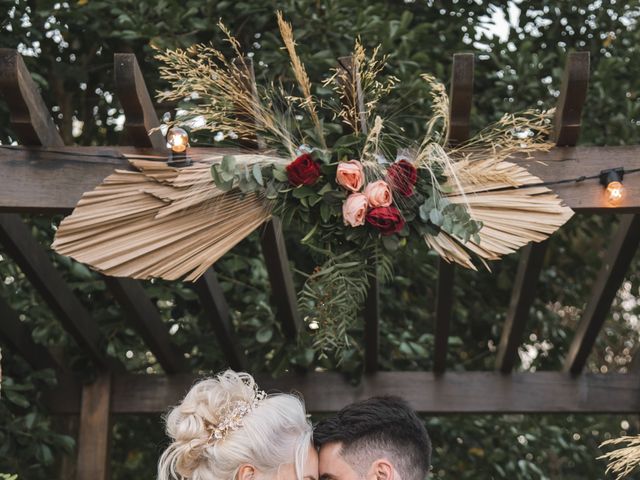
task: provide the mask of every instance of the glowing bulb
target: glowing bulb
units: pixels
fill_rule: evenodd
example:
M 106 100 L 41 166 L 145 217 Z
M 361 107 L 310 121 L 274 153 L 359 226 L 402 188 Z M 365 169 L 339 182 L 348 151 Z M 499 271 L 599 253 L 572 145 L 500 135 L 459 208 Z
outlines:
M 177 127 L 172 127 L 167 133 L 166 140 L 167 138 L 167 147 L 171 149 L 175 153 L 181 153 L 185 152 L 189 145 L 189 138 L 187 133 L 184 129 Z
M 624 196 L 624 188 L 623 184 L 619 181 L 612 181 L 607 184 L 606 191 L 607 198 L 610 203 L 615 205 L 620 203 Z

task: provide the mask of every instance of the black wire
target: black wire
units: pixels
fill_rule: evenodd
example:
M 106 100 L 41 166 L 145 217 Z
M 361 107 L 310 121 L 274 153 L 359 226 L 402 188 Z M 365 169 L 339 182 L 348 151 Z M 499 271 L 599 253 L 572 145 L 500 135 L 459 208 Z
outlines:
M 493 192 L 497 192 L 531 188 L 542 187 L 572 183 L 580 183 L 587 180 L 595 179 L 599 179 L 602 172 L 597 174 L 588 176 L 581 176 L 573 178 L 559 180 L 555 181 L 541 182 L 533 184 L 528 184 L 520 186 L 513 186 L 490 190 Z M 143 160 L 153 158 L 153 156 L 117 155 L 105 154 L 95 154 L 75 152 L 60 150 L 46 149 L 41 152 L 46 153 L 59 154 L 82 157 L 92 157 L 118 159 L 136 159 Z M 0 145 L 1 148 L 16 150 L 24 150 L 25 146 Z M 624 174 L 627 175 L 634 173 L 640 172 L 640 167 L 633 169 L 624 169 Z M 170 157 L 157 156 L 158 159 L 167 159 Z

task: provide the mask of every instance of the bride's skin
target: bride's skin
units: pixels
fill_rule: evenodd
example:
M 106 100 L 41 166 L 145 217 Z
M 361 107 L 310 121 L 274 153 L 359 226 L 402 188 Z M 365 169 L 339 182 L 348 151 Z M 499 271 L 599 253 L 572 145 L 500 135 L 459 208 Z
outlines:
M 270 474 L 259 470 L 252 465 L 246 464 L 240 467 L 237 478 L 239 480 L 297 480 L 297 476 L 295 470 L 295 465 L 292 463 L 280 466 L 275 474 Z M 318 453 L 314 447 L 310 445 L 306 461 L 303 467 L 303 480 L 318 480 Z

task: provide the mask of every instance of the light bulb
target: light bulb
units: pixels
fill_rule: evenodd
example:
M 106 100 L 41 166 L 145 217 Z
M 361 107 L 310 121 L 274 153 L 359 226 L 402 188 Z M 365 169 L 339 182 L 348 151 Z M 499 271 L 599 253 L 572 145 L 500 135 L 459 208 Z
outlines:
M 166 140 L 167 138 L 167 147 L 171 149 L 175 153 L 181 153 L 185 152 L 189 145 L 189 140 L 188 133 L 184 129 L 177 127 L 172 127 L 167 133 Z
M 622 200 L 624 196 L 624 185 L 619 181 L 612 181 L 607 184 L 606 191 L 607 198 L 610 203 L 615 205 L 619 204 Z

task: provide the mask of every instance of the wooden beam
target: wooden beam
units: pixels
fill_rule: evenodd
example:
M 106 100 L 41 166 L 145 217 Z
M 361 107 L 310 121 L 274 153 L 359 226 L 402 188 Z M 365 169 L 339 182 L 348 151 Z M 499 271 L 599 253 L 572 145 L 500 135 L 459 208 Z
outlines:
M 590 74 L 590 53 L 586 52 L 570 52 L 567 58 L 560 90 L 560 94 L 556 108 L 554 138 L 557 146 L 576 146 L 581 130 L 581 116 L 587 93 Z
M 17 216 L 8 214 L 0 214 L 0 242 L 5 248 L 8 254 L 17 264 L 65 328 L 93 361 L 99 366 L 117 368 L 121 367 L 118 361 L 106 355 L 103 349 L 104 340 L 93 318 L 67 285 L 62 277 L 52 264 L 44 250 L 33 237 L 29 229 Z
M 283 233 L 281 220 L 274 217 L 264 224 L 260 239 L 266 266 L 270 281 L 272 293 L 272 301 L 275 305 L 276 313 L 276 318 L 280 321 L 284 335 L 290 339 L 296 339 L 299 332 L 302 327 L 302 323 L 297 306 L 297 296 L 295 290 Z M 245 72 L 245 86 L 254 97 L 258 95 L 252 58 L 246 57 L 234 58 L 235 67 Z M 263 149 L 266 145 L 263 139 L 258 136 L 245 142 L 244 146 L 253 149 Z M 246 119 L 255 122 L 255 114 L 252 119 Z
M 133 145 L 141 147 L 152 147 L 159 151 L 166 150 L 166 141 L 158 128 L 160 123 L 140 69 L 135 55 L 127 53 L 114 53 L 114 68 L 116 92 L 125 113 L 126 120 L 125 130 Z
M 247 366 L 247 360 L 235 334 L 234 331 L 228 306 L 214 270 L 210 268 L 205 273 L 194 285 L 195 290 L 199 297 L 204 315 L 211 324 L 220 346 L 228 362 L 230 367 L 236 370 L 246 370 Z
M 513 288 L 510 302 L 497 353 L 496 368 L 503 373 L 510 373 L 514 367 L 518 355 L 518 351 L 524 332 L 530 308 L 535 298 L 535 292 L 540 272 L 542 268 L 547 248 L 547 242 L 537 243 L 531 243 L 522 249 Z
M 562 372 L 541 372 L 504 375 L 499 372 L 477 371 L 473 372 L 448 372 L 440 376 L 432 372 L 379 372 L 365 376 L 357 386 L 340 373 L 318 372 L 301 375 L 290 375 L 277 378 L 257 376 L 258 385 L 268 391 L 298 392 L 303 396 L 308 411 L 318 413 L 336 411 L 353 402 L 378 395 L 398 395 L 404 398 L 420 413 L 430 414 L 559 413 L 637 413 L 640 409 L 640 377 L 628 374 L 587 374 L 576 377 Z M 112 414 L 156 414 L 166 412 L 169 406 L 177 404 L 191 387 L 201 376 L 197 374 L 180 374 L 172 376 L 152 375 L 115 375 L 113 381 Z M 57 402 L 54 411 L 60 413 L 77 413 L 78 399 L 70 394 L 67 402 Z
M 140 282 L 129 279 L 110 277 L 103 277 L 107 286 L 122 308 L 126 316 L 141 336 L 166 373 L 175 373 L 187 370 L 187 363 L 182 352 L 172 343 L 167 329 L 158 311 L 149 298 Z M 116 53 L 114 57 L 114 66 L 116 90 L 126 117 L 125 130 L 135 147 L 149 147 L 161 154 L 166 152 L 166 144 L 159 130 L 149 133 L 153 129 L 158 128 L 160 124 L 137 61 L 134 54 Z
M 295 339 L 302 326 L 302 321 L 297 306 L 297 298 L 288 259 L 281 220 L 275 216 L 264 225 L 261 233 L 261 243 L 264 257 L 272 288 L 272 295 L 276 308 L 276 316 L 281 323 L 283 332 L 287 338 Z
M 80 424 L 79 429 L 76 480 L 109 480 L 110 463 L 111 411 L 112 382 L 110 373 L 102 373 L 94 383 L 84 387 L 82 391 L 82 400 L 80 414 Z
M 603 264 L 594 283 L 586 306 L 569 349 L 564 365 L 564 370 L 576 375 L 582 371 L 598 335 L 609 313 L 611 305 L 624 279 L 630 264 L 640 244 L 640 215 L 624 215 L 607 251 L 604 256 Z
M 509 373 L 514 367 L 531 307 L 535 299 L 536 288 L 549 241 L 547 240 L 539 243 L 531 243 L 520 252 L 520 259 L 507 315 L 499 344 L 496 361 L 496 368 L 504 373 Z M 586 98 L 589 76 L 589 52 L 572 52 L 568 55 L 560 90 L 561 92 L 556 108 L 554 136 L 557 146 L 575 146 L 579 137 L 581 126 L 581 114 Z
M 154 154 L 150 149 L 127 147 L 69 147 L 49 148 L 0 146 L 0 212 L 70 213 L 84 192 L 94 188 L 116 168 L 128 169 L 128 162 L 121 154 L 142 155 Z M 597 176 L 604 169 L 623 166 L 626 171 L 640 169 L 640 145 L 624 146 L 586 146 L 554 148 L 547 152 L 537 152 L 529 158 L 513 158 L 512 160 L 546 182 L 577 178 L 581 176 Z M 550 186 L 576 213 L 640 213 L 640 172 L 625 174 L 624 182 L 626 194 L 621 203 L 615 207 L 607 204 L 602 186 L 596 179 Z M 194 156 L 211 154 L 242 153 L 236 149 L 219 149 L 207 147 L 189 149 Z
M 21 56 L 16 50 L 1 48 L 0 53 L 0 93 L 8 104 L 10 115 L 11 126 L 21 143 L 28 145 L 45 145 L 54 147 L 63 145 L 63 141 L 51 116 Z
M 368 374 L 375 373 L 379 368 L 380 328 L 379 324 L 380 320 L 379 290 L 380 284 L 377 271 L 377 265 L 374 265 L 374 273 L 371 278 L 363 310 L 364 324 L 364 371 Z M 359 133 L 364 135 L 368 134 L 367 114 L 360 76 L 360 70 L 352 55 L 338 58 L 339 67 L 345 74 L 345 80 L 355 86 L 354 98 L 350 100 L 357 113 L 359 126 Z
M 156 307 L 148 296 L 140 282 L 132 279 L 103 276 L 106 285 L 122 309 L 128 321 L 133 325 L 134 329 L 138 332 L 165 372 L 170 374 L 187 371 L 188 365 L 183 354 L 172 341 L 167 328 Z
M 92 360 L 102 367 L 111 366 L 119 368 L 119 363 L 105 355 L 101 348 L 101 337 L 95 323 L 55 269 L 43 248 L 38 244 L 18 215 L 0 214 L 0 241 L 62 323 L 69 331 L 81 347 L 84 347 Z M 18 140 L 28 145 L 42 145 L 50 147 L 61 147 L 63 142 L 43 100 L 38 91 L 20 55 L 14 50 L 0 49 L 0 90 L 7 101 L 11 115 L 11 124 L 18 135 Z
M 20 320 L 17 313 L 12 309 L 4 299 L 0 298 L 0 339 L 4 340 L 15 353 L 21 356 L 36 370 L 48 368 L 59 368 L 59 364 L 44 346 L 38 344 L 33 340 L 31 332 Z
M 458 53 L 453 56 L 450 96 L 450 106 L 449 117 L 450 125 L 448 141 L 452 146 L 466 141 L 469 137 L 474 77 L 474 66 L 475 56 L 471 53 Z M 433 370 L 437 373 L 443 373 L 446 368 L 447 351 L 453 303 L 453 295 L 455 268 L 453 264 L 446 262 L 441 257 L 438 261 L 438 276 L 436 306 L 435 341 Z

